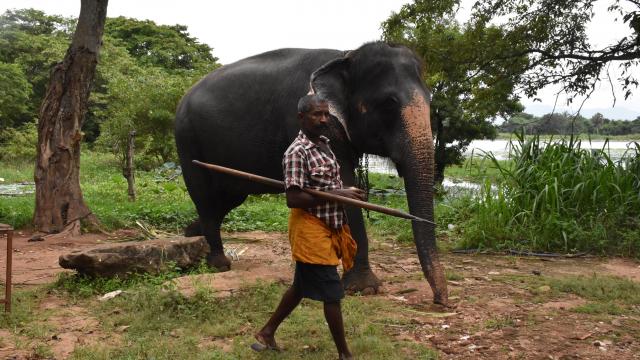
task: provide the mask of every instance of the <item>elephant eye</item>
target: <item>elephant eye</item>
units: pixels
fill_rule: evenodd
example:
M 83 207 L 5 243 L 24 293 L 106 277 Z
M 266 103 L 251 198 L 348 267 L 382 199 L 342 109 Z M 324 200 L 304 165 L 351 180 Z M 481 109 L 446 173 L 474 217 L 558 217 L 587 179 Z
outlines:
M 384 98 L 383 98 L 380 103 L 380 107 L 384 109 L 396 109 L 399 104 L 398 98 L 394 96 L 388 96 Z

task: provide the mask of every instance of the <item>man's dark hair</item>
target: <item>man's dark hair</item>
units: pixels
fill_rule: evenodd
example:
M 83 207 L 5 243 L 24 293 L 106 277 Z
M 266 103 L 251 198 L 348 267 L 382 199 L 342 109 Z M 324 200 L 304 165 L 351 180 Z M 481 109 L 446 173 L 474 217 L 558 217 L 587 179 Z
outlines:
M 299 113 L 306 113 L 310 111 L 313 105 L 329 102 L 326 98 L 321 95 L 317 94 L 308 94 L 299 99 L 297 108 Z

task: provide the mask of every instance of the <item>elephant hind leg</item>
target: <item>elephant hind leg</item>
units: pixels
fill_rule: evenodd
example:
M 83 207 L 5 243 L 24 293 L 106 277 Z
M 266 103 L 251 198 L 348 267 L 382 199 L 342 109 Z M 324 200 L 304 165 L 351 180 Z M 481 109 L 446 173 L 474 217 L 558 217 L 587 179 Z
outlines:
M 222 271 L 226 271 L 230 269 L 230 260 L 225 256 L 220 233 L 222 223 L 225 216 L 234 208 L 242 204 L 248 195 L 237 195 L 231 194 L 219 193 L 206 204 L 202 204 L 198 207 L 198 211 L 200 218 L 201 229 L 210 247 L 210 253 L 207 258 L 208 265 Z
M 246 195 L 234 194 L 230 194 L 219 186 L 216 180 L 216 176 L 210 173 L 206 170 L 198 167 L 192 163 L 192 159 L 203 159 L 197 155 L 191 152 L 193 148 L 187 148 L 183 147 L 180 156 L 184 180 L 190 196 L 194 203 L 199 216 L 199 222 L 200 229 L 189 234 L 198 233 L 203 234 L 210 248 L 210 252 L 207 258 L 208 265 L 216 268 L 220 271 L 226 271 L 230 269 L 230 262 L 224 254 L 220 233 L 220 226 L 224 218 L 230 210 L 238 206 L 246 199 Z

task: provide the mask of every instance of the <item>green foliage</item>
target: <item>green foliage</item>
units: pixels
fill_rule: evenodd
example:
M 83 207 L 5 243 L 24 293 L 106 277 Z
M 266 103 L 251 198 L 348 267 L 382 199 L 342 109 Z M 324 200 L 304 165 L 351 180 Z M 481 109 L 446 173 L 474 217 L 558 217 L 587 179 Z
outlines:
M 56 62 L 61 60 L 68 45 L 71 20 L 63 17 L 47 15 L 40 11 L 32 9 L 22 9 L 20 10 L 9 10 L 0 16 L 0 92 L 0 121 L 0 129 L 7 126 L 17 126 L 37 118 L 37 111 L 45 92 L 48 80 L 50 67 Z
M 116 154 L 123 167 L 126 157 L 128 137 L 131 130 L 136 132 L 136 153 L 137 163 L 147 169 L 165 162 L 177 160 L 173 130 L 174 113 L 180 99 L 187 89 L 201 76 L 200 72 L 189 75 L 168 73 L 158 68 L 136 68 L 127 75 L 115 74 L 106 86 L 107 92 L 98 100 L 108 105 L 104 111 L 96 111 L 96 115 L 104 119 L 101 126 L 101 137 L 98 144 L 106 147 Z
M 191 70 L 203 68 L 208 68 L 218 60 L 212 54 L 212 49 L 206 44 L 200 43 L 187 32 L 187 27 L 183 25 L 158 25 L 150 20 L 139 20 L 120 16 L 116 18 L 109 18 L 105 25 L 105 33 L 114 39 L 116 45 L 126 48 L 129 54 L 136 59 L 142 67 L 158 67 L 169 70 Z
M 0 161 L 9 163 L 30 162 L 34 165 L 36 157 L 37 137 L 38 137 L 36 124 L 32 122 L 23 124 L 20 128 L 8 128 L 4 130 L 0 130 Z
M 29 116 L 29 100 L 31 93 L 31 87 L 19 65 L 0 62 L 0 131 L 15 124 L 20 124 L 23 120 Z
M 509 0 L 477 0 L 473 6 L 471 22 L 482 26 L 489 23 L 500 22 L 505 32 L 505 40 L 510 46 L 504 48 L 499 54 L 501 58 L 518 60 L 524 55 L 528 56 L 527 69 L 521 80 L 521 88 L 528 97 L 534 97 L 538 90 L 550 84 L 557 84 L 569 95 L 578 95 L 590 94 L 599 80 L 609 78 L 609 81 L 617 81 L 624 91 L 624 98 L 627 99 L 638 85 L 637 68 L 640 55 L 640 14 L 637 0 L 619 0 L 599 3 L 595 0 L 561 1 Z M 596 48 L 589 39 L 587 30 L 592 26 L 607 28 L 608 24 L 595 22 L 595 15 L 606 11 L 616 22 L 628 25 L 628 31 L 615 34 L 609 38 L 609 43 Z M 609 65 L 615 61 L 622 74 L 614 80 L 607 76 Z
M 219 66 L 207 45 L 198 43 L 194 38 L 189 37 L 185 27 L 180 25 L 171 26 L 157 25 L 151 21 L 142 21 L 120 17 L 113 19 L 108 19 L 105 31 L 105 44 L 101 63 L 97 70 L 96 89 L 91 98 L 90 119 L 100 127 L 93 126 L 93 138 L 100 136 L 98 144 L 116 154 L 123 168 L 126 156 L 129 133 L 135 131 L 135 155 L 136 165 L 148 170 L 165 162 L 177 160 L 173 133 L 175 110 L 180 99 L 192 84 L 199 80 L 205 74 Z M 88 130 L 89 123 L 84 128 Z
M 543 251 L 560 251 L 564 252 L 585 251 L 633 256 L 640 256 L 640 234 L 638 230 L 640 215 L 640 145 L 636 144 L 619 163 L 614 163 L 607 154 L 606 147 L 594 152 L 581 148 L 579 140 L 571 139 L 543 144 L 537 136 L 526 140 L 521 133 L 516 143 L 512 144 L 514 163 L 509 167 L 499 164 L 492 155 L 488 155 L 502 174 L 503 180 L 496 190 L 492 189 L 490 183 L 486 183 L 473 210 L 473 215 L 465 226 L 463 247 L 521 248 Z
M 474 138 L 495 138 L 496 132 L 491 122 L 494 117 L 523 111 L 514 90 L 521 74 L 525 71 L 526 57 L 503 60 L 500 54 L 509 46 L 500 27 L 483 24 L 458 24 L 455 17 L 459 4 L 458 0 L 436 1 L 415 0 L 390 16 L 382 25 L 384 40 L 406 44 L 415 50 L 425 63 L 425 83 L 434 92 L 431 107 L 432 130 L 436 136 L 436 181 L 442 181 L 446 165 L 462 163 L 464 150 Z
M 555 135 L 587 134 L 591 135 L 610 136 L 620 136 L 627 135 L 627 138 L 633 138 L 632 135 L 640 133 L 640 117 L 632 121 L 620 120 L 612 120 L 605 118 L 602 114 L 597 113 L 589 119 L 579 116 L 574 116 L 565 112 L 561 113 L 547 114 L 541 117 L 537 117 L 533 115 L 525 113 L 519 113 L 514 115 L 501 124 L 498 129 L 503 132 L 509 132 L 522 131 L 526 134 Z
M 176 158 L 174 141 L 172 133 L 175 108 L 180 98 L 191 85 L 205 74 L 219 66 L 208 45 L 200 43 L 188 34 L 186 26 L 180 25 L 158 25 L 151 21 L 143 21 L 120 17 L 107 19 L 100 60 L 92 90 L 87 113 L 82 128 L 86 141 L 92 144 L 100 137 L 101 132 L 107 133 L 101 144 L 122 157 L 129 131 L 135 130 L 138 134 L 136 145 L 139 165 L 148 169 L 159 164 Z M 0 16 L 0 96 L 0 129 L 10 126 L 15 127 L 35 119 L 47 86 L 51 66 L 62 60 L 74 30 L 76 19 L 47 14 L 33 9 L 9 10 Z

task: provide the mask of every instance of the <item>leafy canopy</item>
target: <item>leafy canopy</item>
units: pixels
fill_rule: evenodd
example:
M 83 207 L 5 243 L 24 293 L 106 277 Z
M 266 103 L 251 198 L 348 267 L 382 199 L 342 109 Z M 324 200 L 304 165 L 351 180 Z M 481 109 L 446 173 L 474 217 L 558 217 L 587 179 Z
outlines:
M 459 24 L 455 19 L 460 0 L 429 1 L 425 0 L 415 0 L 394 14 L 382 24 L 384 40 L 406 44 L 415 50 L 425 61 L 425 84 L 434 91 L 431 106 L 432 129 L 436 135 L 436 179 L 441 180 L 445 165 L 460 162 L 465 149 L 473 139 L 496 136 L 491 120 L 497 116 L 504 116 L 523 110 L 514 91 L 526 66 L 526 57 L 504 60 L 499 57 L 510 45 L 506 40 L 504 32 L 498 27 L 486 24 Z
M 610 82 L 611 88 L 616 81 L 622 88 L 626 100 L 638 85 L 638 66 L 640 62 L 640 0 L 611 0 L 607 1 L 585 0 L 565 1 L 543 0 L 477 0 L 473 8 L 471 21 L 479 26 L 490 23 L 501 23 L 506 35 L 506 40 L 512 45 L 500 55 L 506 58 L 519 58 L 526 55 L 529 60 L 526 73 L 521 80 L 522 89 L 527 96 L 533 97 L 539 89 L 550 84 L 558 84 L 569 96 L 569 102 L 577 95 L 587 95 L 591 93 L 598 82 L 602 80 Z M 599 26 L 602 31 L 607 31 L 605 24 L 593 24 L 600 5 L 607 5 L 606 10 L 615 20 L 628 26 L 629 31 L 603 47 L 596 47 L 589 41 L 587 30 L 590 26 Z M 619 68 L 620 76 L 611 78 L 609 65 L 615 65 Z

